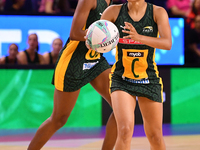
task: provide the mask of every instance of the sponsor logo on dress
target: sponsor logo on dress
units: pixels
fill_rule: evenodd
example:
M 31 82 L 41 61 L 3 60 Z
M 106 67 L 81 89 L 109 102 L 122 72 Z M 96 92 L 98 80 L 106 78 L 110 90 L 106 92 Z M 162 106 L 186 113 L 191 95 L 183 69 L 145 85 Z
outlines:
M 123 75 L 122 78 L 122 79 L 129 82 L 133 83 L 142 84 L 149 84 L 150 82 L 148 78 L 147 78 L 136 80 L 124 77 Z
M 130 57 L 144 57 L 144 52 L 127 52 L 127 56 Z
M 119 43 L 124 44 L 138 44 L 136 45 L 140 44 L 138 45 L 143 45 L 141 42 L 132 40 L 133 39 L 129 39 L 119 38 Z
M 151 26 L 147 26 L 143 28 L 143 32 L 148 33 L 153 32 L 153 27 Z
M 100 62 L 98 60 L 97 62 L 85 63 L 83 65 L 83 70 L 89 70 L 90 69 L 98 63 Z

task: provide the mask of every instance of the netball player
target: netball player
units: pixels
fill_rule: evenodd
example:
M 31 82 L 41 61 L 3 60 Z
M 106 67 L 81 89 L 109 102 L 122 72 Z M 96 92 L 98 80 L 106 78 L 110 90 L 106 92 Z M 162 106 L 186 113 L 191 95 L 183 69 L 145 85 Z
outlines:
M 138 101 L 142 116 L 146 135 L 150 143 L 150 150 L 165 150 L 166 148 L 163 138 L 162 131 L 163 103 L 163 96 L 162 98 L 163 86 L 162 81 L 159 75 L 155 61 L 155 48 L 170 50 L 172 44 L 171 35 L 171 31 L 168 19 L 168 15 L 164 8 L 147 3 L 143 0 L 127 0 L 128 2 L 124 4 L 114 5 L 107 8 L 100 19 L 108 20 L 114 23 L 119 28 L 120 36 L 116 54 L 116 62 L 113 66 L 111 72 L 111 97 L 113 109 L 117 124 L 118 134 L 115 147 L 115 150 L 130 150 L 131 141 L 134 128 L 134 114 L 136 103 L 136 96 L 138 97 Z
M 89 26 L 93 22 L 100 19 L 101 15 L 103 12 L 111 2 L 110 0 L 79 0 L 74 15 L 71 29 L 69 38 L 64 47 L 61 51 L 57 62 L 54 74 L 53 83 L 55 85 L 54 100 L 54 106 L 52 114 L 39 128 L 28 147 L 28 150 L 38 150 L 42 148 L 45 143 L 49 140 L 52 135 L 66 123 L 73 109 L 78 97 L 81 88 L 89 82 L 100 95 L 111 105 L 111 100 L 109 92 L 109 80 L 110 66 L 102 55 L 92 50 L 88 50 L 85 45 L 85 31 Z M 116 139 L 117 131 L 115 119 L 113 113 L 108 121 L 106 129 L 107 132 L 105 138 L 102 148 L 104 150 L 112 150 Z

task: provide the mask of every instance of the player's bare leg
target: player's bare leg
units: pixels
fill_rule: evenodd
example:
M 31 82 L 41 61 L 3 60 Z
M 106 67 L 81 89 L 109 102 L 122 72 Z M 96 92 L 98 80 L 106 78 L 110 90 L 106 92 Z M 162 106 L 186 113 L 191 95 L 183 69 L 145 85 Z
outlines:
M 148 99 L 148 98 L 143 97 L 139 97 L 138 99 L 139 105 L 143 118 L 145 132 L 148 139 L 150 143 L 151 149 L 152 150 L 166 150 L 166 148 L 163 137 L 162 131 L 162 127 L 163 109 L 163 103 L 156 102 Z
M 100 74 L 100 75 L 90 82 L 90 83 L 99 94 L 110 104 L 111 107 L 111 99 L 109 91 L 109 74 L 111 71 L 111 69 L 108 69 L 106 70 Z M 112 113 L 109 118 L 107 122 L 106 129 L 106 133 L 102 147 L 102 150 L 113 150 L 116 141 L 117 135 L 117 129 L 116 122 L 114 116 L 114 114 Z
M 40 126 L 30 144 L 28 147 L 28 150 L 40 150 L 44 145 L 56 131 L 62 127 L 66 123 L 69 116 L 74 107 L 79 94 L 80 90 L 73 92 L 62 92 L 55 89 L 54 96 L 54 106 L 52 115 Z
M 111 96 L 112 98 L 112 103 L 113 109 L 117 124 L 118 134 L 115 146 L 115 150 L 130 150 L 131 142 L 134 129 L 134 114 L 136 103 L 136 98 L 128 93 L 124 91 L 119 90 L 115 90 L 117 91 L 112 92 Z

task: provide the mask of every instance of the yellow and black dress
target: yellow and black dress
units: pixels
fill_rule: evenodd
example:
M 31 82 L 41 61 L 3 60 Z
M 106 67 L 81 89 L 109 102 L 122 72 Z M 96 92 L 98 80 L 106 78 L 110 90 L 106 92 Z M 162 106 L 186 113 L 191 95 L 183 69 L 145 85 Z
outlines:
M 59 55 L 59 57 L 57 61 L 53 79 L 52 83 L 54 84 L 57 90 L 68 92 L 76 91 L 77 90 L 88 83 L 99 75 L 104 71 L 109 68 L 110 68 L 110 66 L 104 57 L 99 53 L 93 50 L 88 50 L 86 46 L 84 41 L 72 41 L 69 38 L 64 47 L 61 51 Z M 107 4 L 105 0 L 97 0 L 97 5 L 96 9 L 90 11 L 85 27 L 87 29 L 91 23 L 92 24 L 95 21 L 99 20 L 103 11 L 107 8 Z
M 120 33 L 120 37 L 115 58 L 116 58 L 116 63 L 113 65 L 110 77 L 111 79 L 111 88 L 110 86 L 111 92 L 118 90 L 122 90 L 132 95 L 137 96 L 146 97 L 154 101 L 161 102 L 163 101 L 162 95 L 163 89 L 162 79 L 159 77 L 156 63 L 155 62 L 155 48 L 145 45 L 139 42 L 128 39 L 122 39 L 126 34 L 122 32 L 124 24 L 124 22 L 128 22 L 132 24 L 135 28 L 138 33 L 142 35 L 154 37 L 158 37 L 158 29 L 157 25 L 154 20 L 153 15 L 153 5 L 147 2 L 147 7 L 144 15 L 140 20 L 136 22 L 129 16 L 128 11 L 127 3 L 122 5 L 122 6 L 118 16 L 114 24 L 118 27 Z

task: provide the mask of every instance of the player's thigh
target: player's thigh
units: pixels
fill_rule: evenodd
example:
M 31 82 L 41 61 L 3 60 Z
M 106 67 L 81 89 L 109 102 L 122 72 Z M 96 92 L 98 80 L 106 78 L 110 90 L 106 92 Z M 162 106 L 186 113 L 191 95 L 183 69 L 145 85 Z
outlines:
M 113 109 L 116 120 L 119 128 L 123 127 L 124 126 L 131 125 L 133 128 L 134 124 L 134 114 L 136 103 L 135 95 L 134 97 L 126 92 L 119 90 L 117 90 L 113 92 L 112 91 L 111 96 Z
M 108 101 L 109 104 L 111 104 L 111 100 L 109 90 L 109 75 L 111 71 L 110 67 L 109 69 L 107 69 L 104 71 L 94 79 L 90 82 L 90 83 L 97 92 L 107 101 Z
M 52 116 L 55 117 L 64 116 L 69 117 L 70 114 L 74 107 L 78 97 L 80 90 L 79 90 L 72 92 L 66 92 L 60 91 L 56 89 L 55 88 L 54 95 L 54 105 L 53 112 Z
M 143 97 L 138 97 L 138 101 L 140 109 L 143 119 L 145 130 L 148 132 L 163 132 L 161 131 L 162 127 L 163 111 L 163 103 L 153 101 L 147 98 Z

